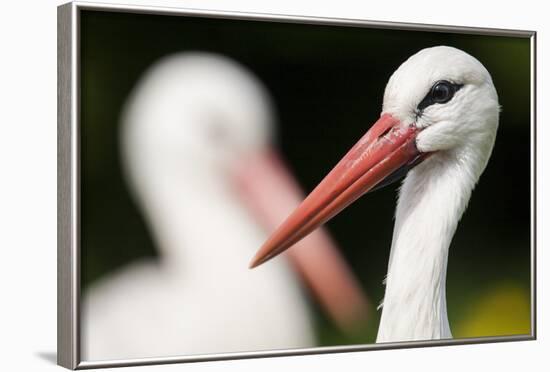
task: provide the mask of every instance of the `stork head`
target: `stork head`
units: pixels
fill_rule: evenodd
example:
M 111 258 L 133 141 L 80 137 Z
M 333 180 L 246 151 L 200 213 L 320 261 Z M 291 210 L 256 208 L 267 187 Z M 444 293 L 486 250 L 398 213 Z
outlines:
M 485 167 L 492 149 L 498 124 L 498 99 L 490 74 L 478 60 L 463 51 L 451 47 L 439 46 L 422 50 L 405 61 L 392 75 L 386 87 L 381 117 L 302 203 L 270 237 L 252 260 L 251 267 L 257 266 L 288 248 L 369 191 L 399 179 L 429 156 L 442 156 L 454 158 L 459 163 L 475 164 L 466 171 L 475 182 Z
M 470 55 L 458 49 L 445 46 L 439 46 L 422 50 L 405 61 L 391 76 L 385 90 L 383 106 L 383 112 L 391 115 L 407 126 L 412 124 L 419 129 L 415 142 L 419 152 L 430 153 L 466 146 L 481 146 L 492 145 L 498 123 L 498 98 L 490 74 L 480 62 Z
M 243 159 L 247 153 L 256 152 L 270 142 L 272 126 L 271 119 L 271 108 L 263 86 L 247 71 L 235 62 L 222 56 L 201 52 L 175 54 L 164 58 L 157 62 L 147 71 L 134 90 L 125 106 L 121 136 L 124 163 L 134 183 L 138 186 L 152 182 L 170 182 L 179 183 L 173 178 L 178 177 L 188 181 L 200 180 L 202 176 L 210 183 L 214 177 L 224 177 L 231 165 Z

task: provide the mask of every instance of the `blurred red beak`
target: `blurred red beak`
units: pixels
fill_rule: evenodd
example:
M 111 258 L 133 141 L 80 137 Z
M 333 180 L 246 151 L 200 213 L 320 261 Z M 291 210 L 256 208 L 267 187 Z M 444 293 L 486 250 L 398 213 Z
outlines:
M 420 130 L 413 125 L 405 125 L 389 114 L 383 114 L 380 118 L 299 206 L 269 238 L 260 249 L 250 263 L 251 268 L 256 267 L 287 249 L 333 217 L 371 189 L 394 177 L 400 170 L 409 168 L 418 163 L 426 155 L 421 153 L 416 149 L 415 138 Z
M 336 324 L 345 331 L 354 331 L 359 323 L 364 321 L 368 315 L 368 302 L 352 272 L 339 250 L 326 231 L 319 229 L 297 244 L 293 250 L 289 252 L 290 262 L 325 310 Z M 240 193 L 249 209 L 253 214 L 256 220 L 262 224 L 267 232 L 272 231 L 297 207 L 304 196 L 300 188 L 277 154 L 272 149 L 264 152 L 250 155 L 234 172 Z

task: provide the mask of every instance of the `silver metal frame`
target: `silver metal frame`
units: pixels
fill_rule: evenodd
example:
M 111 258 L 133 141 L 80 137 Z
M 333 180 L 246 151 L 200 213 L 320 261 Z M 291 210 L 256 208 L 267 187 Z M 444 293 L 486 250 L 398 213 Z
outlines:
M 57 361 L 59 365 L 71 369 L 80 369 L 206 361 L 358 351 L 449 345 L 457 345 L 527 340 L 536 340 L 536 48 L 536 31 L 530 31 L 387 22 L 365 20 L 284 15 L 145 6 L 121 5 L 77 1 L 58 6 L 58 194 L 58 211 L 57 236 L 58 240 L 57 329 Z M 531 334 L 525 335 L 407 342 L 266 351 L 119 360 L 101 361 L 82 361 L 80 357 L 80 176 L 80 39 L 79 35 L 81 10 L 187 16 L 293 23 L 333 25 L 372 28 L 392 29 L 518 37 L 529 38 L 531 42 L 531 241 Z

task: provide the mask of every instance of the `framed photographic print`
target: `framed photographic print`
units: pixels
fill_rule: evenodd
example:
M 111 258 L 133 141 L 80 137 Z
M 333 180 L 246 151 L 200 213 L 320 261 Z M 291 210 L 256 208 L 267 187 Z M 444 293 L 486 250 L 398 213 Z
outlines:
M 476 343 L 529 340 L 536 338 L 535 293 L 535 32 L 387 22 L 72 2 L 58 7 L 58 364 L 73 369 Z

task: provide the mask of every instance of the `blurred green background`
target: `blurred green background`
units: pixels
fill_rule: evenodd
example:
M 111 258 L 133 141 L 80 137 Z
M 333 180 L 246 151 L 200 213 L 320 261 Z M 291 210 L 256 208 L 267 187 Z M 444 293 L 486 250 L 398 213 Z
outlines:
M 289 165 L 305 190 L 311 190 L 316 184 L 379 115 L 384 87 L 392 72 L 408 57 L 423 48 L 438 45 L 454 46 L 471 54 L 481 61 L 492 75 L 502 106 L 501 121 L 493 156 L 474 193 L 450 249 L 447 285 L 449 317 L 456 338 L 530 333 L 530 40 L 521 38 L 362 28 L 89 11 L 83 11 L 81 19 L 81 128 L 82 286 L 84 290 L 94 280 L 136 258 L 156 255 L 151 238 L 138 209 L 130 197 L 121 173 L 118 146 L 118 122 L 121 108 L 127 96 L 145 69 L 162 56 L 178 51 L 195 50 L 216 52 L 233 58 L 255 73 L 271 91 L 278 117 L 278 144 Z M 375 305 L 382 300 L 392 230 L 396 187 L 392 186 L 364 197 L 329 223 L 328 227 Z M 373 311 L 368 322 L 353 335 L 342 335 L 316 307 L 317 334 L 321 345 L 374 342 L 380 313 Z M 367 212 L 377 210 L 375 219 Z

